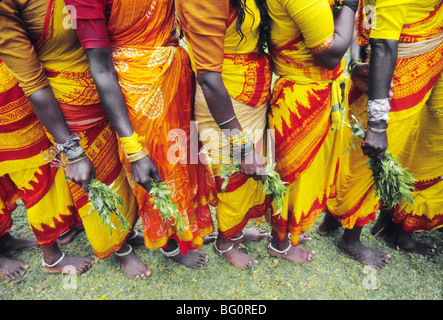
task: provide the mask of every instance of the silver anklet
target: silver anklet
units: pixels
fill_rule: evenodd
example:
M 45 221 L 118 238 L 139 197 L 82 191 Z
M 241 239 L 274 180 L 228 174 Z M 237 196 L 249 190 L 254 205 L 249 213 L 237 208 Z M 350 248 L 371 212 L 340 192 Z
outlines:
M 180 254 L 180 249 L 178 246 L 177 248 L 169 252 L 164 250 L 163 248 L 160 248 L 160 250 L 165 257 L 172 257 L 176 256 Z
M 43 258 L 42 260 L 42 266 L 50 268 L 54 267 L 62 261 L 65 256 L 65 253 L 62 253 L 62 255 L 55 263 L 51 264 L 47 264 L 44 260 Z
M 128 255 L 132 252 L 132 246 L 128 244 L 127 244 L 129 247 L 128 251 L 124 253 L 115 252 L 116 255 L 120 257 L 122 257 Z
M 127 240 L 131 240 L 137 237 L 138 233 L 139 232 L 135 229 L 133 229 L 134 233 L 134 234 L 129 236 L 127 239 Z
M 289 245 L 286 249 L 282 250 L 279 250 L 273 247 L 271 243 L 268 245 L 268 249 L 269 248 L 277 253 L 287 255 L 288 252 L 292 246 L 292 245 L 290 242 Z
M 235 241 L 239 240 L 243 238 L 245 234 L 246 233 L 242 230 L 241 232 L 243 233 L 239 236 L 238 237 L 229 239 L 231 241 Z

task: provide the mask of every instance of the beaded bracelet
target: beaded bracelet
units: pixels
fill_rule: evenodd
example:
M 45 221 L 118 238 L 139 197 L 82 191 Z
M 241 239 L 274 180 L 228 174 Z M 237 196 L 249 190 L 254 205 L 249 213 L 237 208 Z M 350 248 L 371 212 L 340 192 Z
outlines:
M 68 164 L 72 164 L 78 162 L 87 158 L 88 158 L 86 154 L 83 153 L 83 156 L 81 156 L 77 158 L 72 159 L 68 159 L 67 165 Z
M 351 75 L 353 67 L 358 64 L 362 63 L 362 61 L 360 60 L 351 60 L 348 66 L 348 74 Z

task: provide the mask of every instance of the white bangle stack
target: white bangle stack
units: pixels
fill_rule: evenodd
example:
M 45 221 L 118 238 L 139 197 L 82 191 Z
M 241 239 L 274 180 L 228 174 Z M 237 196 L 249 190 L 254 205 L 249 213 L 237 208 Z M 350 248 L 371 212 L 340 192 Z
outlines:
M 370 100 L 368 101 L 367 110 L 369 121 L 373 122 L 374 121 L 381 121 L 379 120 L 387 121 L 390 119 L 389 116 L 390 107 L 389 98 L 384 98 L 386 99 L 380 99 Z

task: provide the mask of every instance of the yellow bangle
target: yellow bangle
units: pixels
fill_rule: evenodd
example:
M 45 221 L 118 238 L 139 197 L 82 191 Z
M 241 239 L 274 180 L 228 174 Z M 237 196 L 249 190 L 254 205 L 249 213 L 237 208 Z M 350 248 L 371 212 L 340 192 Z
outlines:
M 134 162 L 139 160 L 143 158 L 149 154 L 147 149 L 145 148 L 141 148 L 143 149 L 138 152 L 133 154 L 128 155 L 127 153 L 127 158 L 129 162 Z
M 123 149 L 126 154 L 135 154 L 141 151 L 142 151 L 143 147 L 140 142 L 138 134 L 135 132 L 129 137 L 120 137 L 121 144 Z

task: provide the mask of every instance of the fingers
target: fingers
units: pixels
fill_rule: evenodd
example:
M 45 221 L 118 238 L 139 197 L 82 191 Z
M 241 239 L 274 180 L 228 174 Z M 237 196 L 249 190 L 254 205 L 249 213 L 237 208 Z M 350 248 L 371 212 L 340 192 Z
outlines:
M 82 188 L 84 192 L 88 192 L 89 182 L 84 181 L 84 182 L 78 184 L 82 187 Z
M 151 176 L 154 180 L 156 183 L 160 183 L 162 180 L 158 172 L 157 168 L 156 167 L 154 171 L 153 169 L 153 174 Z
M 381 148 L 376 148 L 368 145 L 364 143 L 362 143 L 361 148 L 363 152 L 363 154 L 367 156 L 372 159 L 379 159 L 383 158 L 384 154 L 385 154 L 385 150 Z
M 142 180 L 140 179 L 135 179 L 134 177 L 134 181 L 141 186 L 147 191 L 149 192 L 150 191 L 152 186 L 151 179 L 149 176 L 147 178 Z

